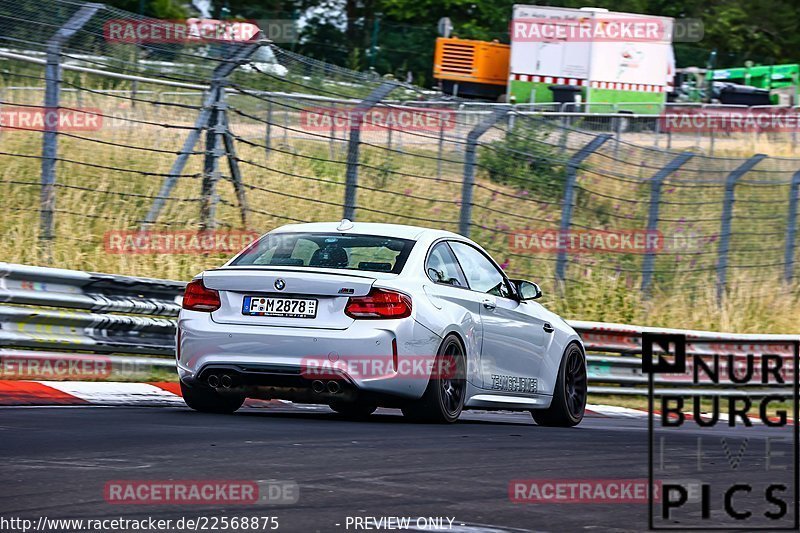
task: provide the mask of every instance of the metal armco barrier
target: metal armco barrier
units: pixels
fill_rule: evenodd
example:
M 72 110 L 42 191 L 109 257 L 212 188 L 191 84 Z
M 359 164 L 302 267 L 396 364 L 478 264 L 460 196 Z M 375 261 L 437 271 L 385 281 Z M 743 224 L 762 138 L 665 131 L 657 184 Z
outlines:
M 645 395 L 648 376 L 641 371 L 642 333 L 685 334 L 687 362 L 696 356 L 708 362 L 715 356 L 730 357 L 735 365 L 745 364 L 748 354 L 773 354 L 782 357 L 785 386 L 781 387 L 761 385 L 755 379 L 741 386 L 740 390 L 723 392 L 702 386 L 709 381 L 701 381 L 696 386 L 689 375 L 673 374 L 663 374 L 653 379 L 657 392 L 668 387 L 673 393 L 729 396 L 734 395 L 762 396 L 778 392 L 791 393 L 793 380 L 795 346 L 800 340 L 800 335 L 738 334 L 664 328 L 654 328 L 621 324 L 578 321 L 567 321 L 580 334 L 586 349 L 591 393 L 602 394 Z M 741 375 L 741 369 L 737 369 L 737 375 Z
M 182 294 L 185 283 L 180 282 L 0 263 L 0 347 L 33 350 L 52 350 L 101 354 L 128 354 L 174 356 L 174 319 L 180 308 L 178 297 Z M 171 360 L 153 360 L 156 366 L 174 366 Z
M 185 282 L 0 263 L 0 357 L 68 358 L 77 354 L 102 354 L 111 365 L 122 368 L 146 365 L 173 367 L 175 359 L 135 357 L 142 355 L 174 356 L 175 317 L 179 310 Z M 792 381 L 795 344 L 800 342 L 800 335 L 735 334 L 648 327 L 572 320 L 567 322 L 582 336 L 586 349 L 591 394 L 645 395 L 648 378 L 642 371 L 642 333 L 685 334 L 687 355 L 706 357 L 717 355 L 731 356 L 736 362 L 744 361 L 748 354 L 770 353 L 783 357 L 787 391 Z M 655 386 L 689 394 L 722 394 L 702 385 L 694 385 L 688 376 L 663 374 L 654 379 Z M 761 396 L 783 390 L 754 384 L 724 395 Z

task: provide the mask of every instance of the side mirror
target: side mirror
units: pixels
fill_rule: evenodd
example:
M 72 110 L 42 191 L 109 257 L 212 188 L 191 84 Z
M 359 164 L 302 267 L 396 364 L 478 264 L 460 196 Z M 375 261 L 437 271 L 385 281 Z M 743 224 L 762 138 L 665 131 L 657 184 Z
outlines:
M 522 301 L 533 300 L 540 298 L 542 296 L 542 292 L 539 286 L 535 283 L 524 280 L 512 280 Z

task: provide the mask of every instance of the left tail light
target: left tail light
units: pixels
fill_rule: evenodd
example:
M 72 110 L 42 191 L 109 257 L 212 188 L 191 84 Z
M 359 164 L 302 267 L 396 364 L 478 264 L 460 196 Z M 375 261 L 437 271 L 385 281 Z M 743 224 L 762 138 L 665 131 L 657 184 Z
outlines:
M 202 279 L 196 279 L 187 284 L 183 299 L 182 308 L 188 310 L 206 312 L 211 312 L 219 309 L 221 305 L 219 294 L 216 290 L 206 288 L 203 284 Z
M 345 308 L 345 314 L 351 318 L 360 319 L 394 319 L 405 318 L 410 316 L 412 308 L 411 297 L 399 292 L 383 289 L 372 288 L 367 296 L 350 297 Z

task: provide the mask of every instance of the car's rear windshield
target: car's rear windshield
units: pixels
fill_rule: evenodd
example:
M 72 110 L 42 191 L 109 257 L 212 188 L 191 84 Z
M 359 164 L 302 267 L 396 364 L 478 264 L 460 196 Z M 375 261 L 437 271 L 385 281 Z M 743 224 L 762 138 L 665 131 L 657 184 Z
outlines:
M 374 272 L 400 273 L 414 244 L 413 240 L 370 235 L 351 235 L 335 233 L 278 233 L 265 235 L 230 264 L 234 266 L 258 265 L 271 266 L 322 268 L 369 271 Z

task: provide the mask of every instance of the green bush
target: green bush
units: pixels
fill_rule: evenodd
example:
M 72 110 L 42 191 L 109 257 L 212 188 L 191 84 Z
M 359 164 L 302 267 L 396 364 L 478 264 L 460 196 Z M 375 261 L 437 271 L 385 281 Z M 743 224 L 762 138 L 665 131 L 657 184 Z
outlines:
M 551 133 L 550 128 L 538 121 L 528 120 L 517 120 L 513 128 L 500 139 L 483 144 L 478 151 L 479 172 L 491 181 L 529 191 L 540 197 L 550 199 L 558 199 L 562 197 L 565 169 L 557 147 L 549 143 Z

